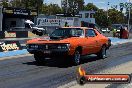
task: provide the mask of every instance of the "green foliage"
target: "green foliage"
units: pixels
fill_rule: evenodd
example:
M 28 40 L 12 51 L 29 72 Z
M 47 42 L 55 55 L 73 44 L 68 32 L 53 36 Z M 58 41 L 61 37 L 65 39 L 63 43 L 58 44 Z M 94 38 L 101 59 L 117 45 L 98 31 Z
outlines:
M 76 3 L 78 3 L 78 9 L 79 11 L 84 10 L 84 0 L 75 0 Z
M 36 9 L 41 13 L 43 2 L 43 0 L 2 0 L 1 3 L 2 1 L 1 5 L 3 5 L 5 7 L 11 7 L 24 8 L 32 9 Z
M 115 9 L 109 9 L 109 19 L 110 19 L 112 24 L 116 24 L 115 23 L 117 24 L 124 23 L 124 14 L 121 12 Z
M 42 13 L 48 15 L 55 15 L 59 13 L 62 13 L 62 9 L 56 4 L 52 4 L 46 5 L 48 4 L 43 4 L 42 9 Z
M 78 12 L 84 9 L 84 0 L 68 0 L 68 3 L 67 0 L 63 0 L 62 5 L 63 13 L 65 13 L 70 14 L 74 16 L 74 15 L 80 13 Z
M 129 16 L 129 12 L 127 10 L 125 14 L 127 16 L 124 17 L 125 19 L 126 24 L 128 21 Z M 132 26 L 132 8 L 131 10 L 130 13 L 131 11 L 130 15 L 131 19 L 130 17 L 130 23 Z
M 84 8 L 84 10 L 91 10 L 96 11 L 100 8 L 96 7 L 93 3 L 88 3 Z
M 97 6 L 92 3 L 87 3 L 89 4 L 84 5 L 84 0 L 68 0 L 69 1 L 68 4 L 69 5 L 68 9 L 68 13 L 72 13 L 74 14 L 78 13 L 78 11 L 84 10 L 88 11 L 91 10 L 96 11 L 95 16 L 96 22 L 99 26 L 103 27 L 107 27 L 111 25 L 112 24 L 113 24 L 127 23 L 128 15 L 128 11 L 127 14 L 126 12 L 127 16 L 123 16 L 125 15 L 120 11 L 119 11 L 116 9 L 115 8 L 111 9 L 108 10 L 108 16 L 109 16 L 107 19 L 107 11 L 103 10 L 104 9 L 99 9 Z M 5 7 L 13 7 L 22 8 L 37 9 L 40 14 L 52 15 L 56 15 L 58 13 L 65 13 L 67 8 L 66 9 L 66 5 L 65 4 L 62 8 L 60 7 L 56 4 L 47 4 L 49 5 L 42 3 L 45 1 L 43 0 L 1 0 L 0 6 L 1 5 L 3 5 Z M 131 25 L 132 23 L 132 19 L 130 21 Z M 132 13 L 131 12 L 131 16 L 132 18 Z M 66 1 L 68 1 L 66 0 L 64 0 Z
M 118 24 L 119 23 L 120 24 L 125 22 L 124 14 L 121 12 L 115 9 L 109 9 L 108 12 L 102 9 L 100 9 L 97 7 L 92 3 L 88 3 L 84 8 L 86 8 L 84 9 L 88 11 L 91 10 L 96 11 L 95 16 L 96 22 L 99 26 L 103 27 L 107 27 L 111 25 L 112 24 Z M 108 14 L 108 19 L 107 16 L 107 12 Z
M 2 0 L 0 4 L 1 7 L 2 5 L 6 7 L 10 6 L 9 5 L 8 0 Z
M 107 16 L 103 10 L 101 9 L 100 9 L 96 12 L 95 16 L 96 22 L 99 26 L 103 27 L 107 27 L 108 25 L 108 21 Z
M 73 9 L 71 8 L 74 8 L 72 6 L 76 5 L 79 11 L 84 9 L 84 0 L 68 0 L 68 5 L 69 3 L 69 8 Z M 67 1 L 67 0 L 64 0 L 66 1 Z

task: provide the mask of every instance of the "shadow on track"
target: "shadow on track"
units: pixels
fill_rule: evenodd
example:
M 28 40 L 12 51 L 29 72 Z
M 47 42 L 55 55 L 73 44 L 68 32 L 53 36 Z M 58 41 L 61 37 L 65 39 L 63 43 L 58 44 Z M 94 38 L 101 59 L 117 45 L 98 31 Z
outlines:
M 46 59 L 46 60 L 45 64 L 38 64 L 36 61 L 23 63 L 24 64 L 31 65 L 42 66 L 55 67 L 62 68 L 66 68 L 74 66 L 74 65 L 71 64 L 70 60 L 68 60 L 59 58 L 57 59 Z M 92 56 L 86 55 L 88 56 L 82 56 L 80 65 L 85 64 L 89 63 L 87 62 L 92 62 L 98 60 L 100 60 L 100 58 L 98 58 L 98 57 L 94 55 L 95 56 L 91 55 Z

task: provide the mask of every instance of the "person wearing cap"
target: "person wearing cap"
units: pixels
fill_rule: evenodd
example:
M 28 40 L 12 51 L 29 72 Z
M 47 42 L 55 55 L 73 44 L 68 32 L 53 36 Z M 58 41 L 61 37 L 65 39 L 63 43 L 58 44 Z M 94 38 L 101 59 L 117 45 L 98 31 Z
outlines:
M 65 27 L 69 27 L 68 22 L 65 22 Z

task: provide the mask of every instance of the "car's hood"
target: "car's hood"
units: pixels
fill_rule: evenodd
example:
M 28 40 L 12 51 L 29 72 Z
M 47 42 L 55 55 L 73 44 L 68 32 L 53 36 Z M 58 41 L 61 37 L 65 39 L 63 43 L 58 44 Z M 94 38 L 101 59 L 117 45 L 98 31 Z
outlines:
M 75 41 L 80 38 L 76 37 L 73 37 L 60 39 L 55 39 L 57 40 L 50 39 L 50 37 L 45 37 L 41 38 L 37 38 L 30 40 L 27 41 L 27 44 L 39 44 L 52 43 L 70 43 Z

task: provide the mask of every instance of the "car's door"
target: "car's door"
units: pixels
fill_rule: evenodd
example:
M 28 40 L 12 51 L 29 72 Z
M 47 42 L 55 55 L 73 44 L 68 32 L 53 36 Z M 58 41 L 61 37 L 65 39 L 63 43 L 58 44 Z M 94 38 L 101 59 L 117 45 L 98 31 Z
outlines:
M 86 29 L 86 43 L 88 48 L 87 49 L 88 54 L 90 54 L 95 53 L 96 45 L 96 41 L 95 37 L 97 36 L 94 30 L 92 29 Z
M 101 40 L 102 38 L 101 34 L 98 30 L 94 30 L 96 34 L 96 36 L 94 37 L 96 44 L 95 42 L 95 46 L 94 53 L 96 53 L 100 51 L 102 46 Z

